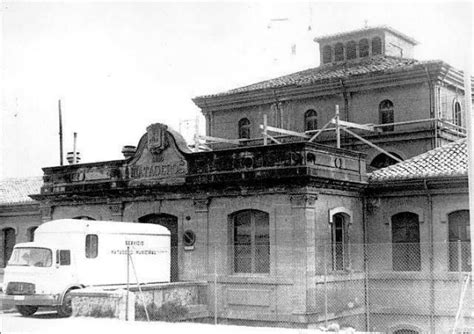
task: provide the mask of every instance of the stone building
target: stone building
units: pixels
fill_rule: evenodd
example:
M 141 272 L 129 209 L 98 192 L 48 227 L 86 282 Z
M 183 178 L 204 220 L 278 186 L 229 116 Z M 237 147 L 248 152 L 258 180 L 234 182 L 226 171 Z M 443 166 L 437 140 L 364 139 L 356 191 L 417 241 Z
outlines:
M 26 192 L 35 200 L 31 226 L 50 219 L 71 218 L 156 223 L 166 226 L 172 234 L 171 281 L 203 281 L 208 283 L 207 298 L 209 311 L 223 321 L 253 325 L 317 327 L 330 321 L 364 330 L 384 331 L 391 333 L 443 333 L 452 327 L 459 296 L 460 279 L 470 270 L 470 251 L 466 145 L 463 128 L 464 116 L 462 74 L 442 61 L 419 61 L 411 59 L 416 41 L 388 27 L 377 27 L 319 38 L 322 63 L 319 67 L 222 93 L 193 99 L 207 118 L 207 135 L 230 140 L 239 140 L 237 144 L 217 143 L 209 151 L 191 152 L 179 133 L 160 123 L 150 125 L 136 147 L 125 159 L 44 168 L 42 188 Z M 340 106 L 341 120 L 363 124 L 374 123 L 379 131 L 357 133 L 405 161 L 396 164 L 371 146 L 347 136 L 342 138 L 342 148 L 335 148 L 333 131 L 326 132 L 314 143 L 300 137 L 276 136 L 281 143 L 264 145 L 259 126 L 266 114 L 269 125 L 312 135 L 333 117 L 336 104 Z M 10 219 L 0 221 L 5 244 L 6 229 L 22 224 Z
M 39 203 L 31 199 L 28 195 L 39 192 L 43 182 L 41 177 L 33 177 L 31 178 L 20 178 L 0 180 L 0 228 L 1 232 L 0 237 L 1 246 L 0 267 L 0 276 L 3 277 L 3 268 L 11 254 L 14 243 L 21 242 L 32 241 L 35 228 L 42 222 Z
M 358 133 L 402 160 L 418 155 L 464 136 L 464 93 L 462 73 L 443 61 L 436 60 L 424 61 L 413 59 L 415 40 L 389 27 L 381 26 L 316 38 L 319 45 L 321 65 L 317 67 L 217 94 L 197 97 L 193 100 L 201 109 L 207 120 L 207 135 L 230 139 L 243 138 L 242 144 L 255 144 L 262 137 L 259 125 L 263 123 L 263 116 L 267 115 L 268 125 L 309 134 L 313 134 L 335 115 L 335 105 L 340 105 L 340 119 L 361 124 L 376 123 L 378 131 Z M 343 140 L 342 147 L 366 153 L 368 167 L 380 168 L 394 162 L 375 149 L 347 135 Z M 318 138 L 319 143 L 334 145 L 334 131 Z

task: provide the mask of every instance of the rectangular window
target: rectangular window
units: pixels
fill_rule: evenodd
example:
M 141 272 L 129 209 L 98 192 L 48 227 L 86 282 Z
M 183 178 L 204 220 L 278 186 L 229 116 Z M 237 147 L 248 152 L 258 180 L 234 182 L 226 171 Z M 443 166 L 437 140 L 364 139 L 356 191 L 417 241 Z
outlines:
M 57 260 L 59 264 L 59 265 L 63 266 L 70 265 L 71 263 L 71 261 L 70 250 L 58 250 L 57 253 Z
M 449 246 L 449 271 L 471 271 L 471 254 L 470 235 L 469 212 L 468 210 L 461 210 L 449 214 L 448 218 Z
M 247 210 L 234 215 L 233 220 L 233 243 L 234 249 L 233 260 L 234 272 L 239 273 L 269 273 L 270 269 L 270 260 L 269 225 L 268 214 L 254 210 Z
M 333 270 L 340 271 L 345 269 L 349 265 L 348 246 L 348 238 L 345 217 L 341 214 L 337 214 L 333 216 L 332 235 L 332 244 Z
M 96 258 L 98 255 L 98 236 L 94 234 L 87 234 L 86 237 L 85 250 L 86 258 Z

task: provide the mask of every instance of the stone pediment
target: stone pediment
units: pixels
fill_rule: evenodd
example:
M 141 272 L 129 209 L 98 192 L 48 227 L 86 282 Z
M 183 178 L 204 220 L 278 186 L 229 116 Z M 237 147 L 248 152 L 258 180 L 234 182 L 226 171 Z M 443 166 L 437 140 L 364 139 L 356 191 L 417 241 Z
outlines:
M 191 152 L 188 148 L 184 139 L 180 134 L 171 129 L 166 125 L 160 123 L 156 123 L 147 127 L 147 133 L 143 135 L 139 142 L 135 155 L 130 160 L 126 166 L 131 185 L 136 184 L 181 184 L 185 182 L 185 177 L 188 171 L 188 163 L 184 155 Z

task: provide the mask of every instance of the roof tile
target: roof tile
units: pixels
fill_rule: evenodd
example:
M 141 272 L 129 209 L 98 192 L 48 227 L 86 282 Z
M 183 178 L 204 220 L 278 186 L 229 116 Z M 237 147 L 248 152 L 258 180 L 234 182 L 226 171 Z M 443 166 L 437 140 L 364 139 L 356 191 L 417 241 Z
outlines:
M 396 164 L 377 170 L 369 174 L 369 182 L 377 182 L 424 178 L 442 177 L 453 176 L 466 176 L 468 169 L 467 140 L 463 139 L 427 152 Z
M 31 194 L 36 194 L 40 193 L 40 189 L 43 184 L 43 177 L 30 177 L 28 178 L 12 178 L 4 179 L 0 180 L 0 205 L 22 204 L 31 203 L 36 202 L 27 195 Z
M 260 90 L 270 89 L 288 86 L 300 86 L 309 85 L 321 81 L 343 78 L 347 78 L 353 76 L 378 73 L 389 73 L 405 71 L 424 64 L 442 62 L 438 60 L 422 61 L 413 59 L 384 56 L 374 56 L 363 60 L 324 65 L 268 80 L 220 93 L 197 97 L 200 98 L 205 98 L 229 95 Z

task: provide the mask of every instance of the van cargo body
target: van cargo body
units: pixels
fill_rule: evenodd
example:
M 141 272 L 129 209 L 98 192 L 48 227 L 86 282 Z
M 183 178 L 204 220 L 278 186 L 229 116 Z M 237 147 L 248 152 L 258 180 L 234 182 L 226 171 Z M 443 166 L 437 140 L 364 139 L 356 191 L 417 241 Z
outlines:
M 69 291 L 89 286 L 116 285 L 127 284 L 127 276 L 131 284 L 136 284 L 138 279 L 140 284 L 147 283 L 170 282 L 170 232 L 163 226 L 153 224 L 65 219 L 47 222 L 39 226 L 34 235 L 34 241 L 15 245 L 12 255 L 5 269 L 4 282 L 4 300 L 14 304 L 23 315 L 31 315 L 41 306 L 56 307 L 61 315 L 68 316 L 71 312 Z M 127 260 L 127 251 L 130 255 Z

